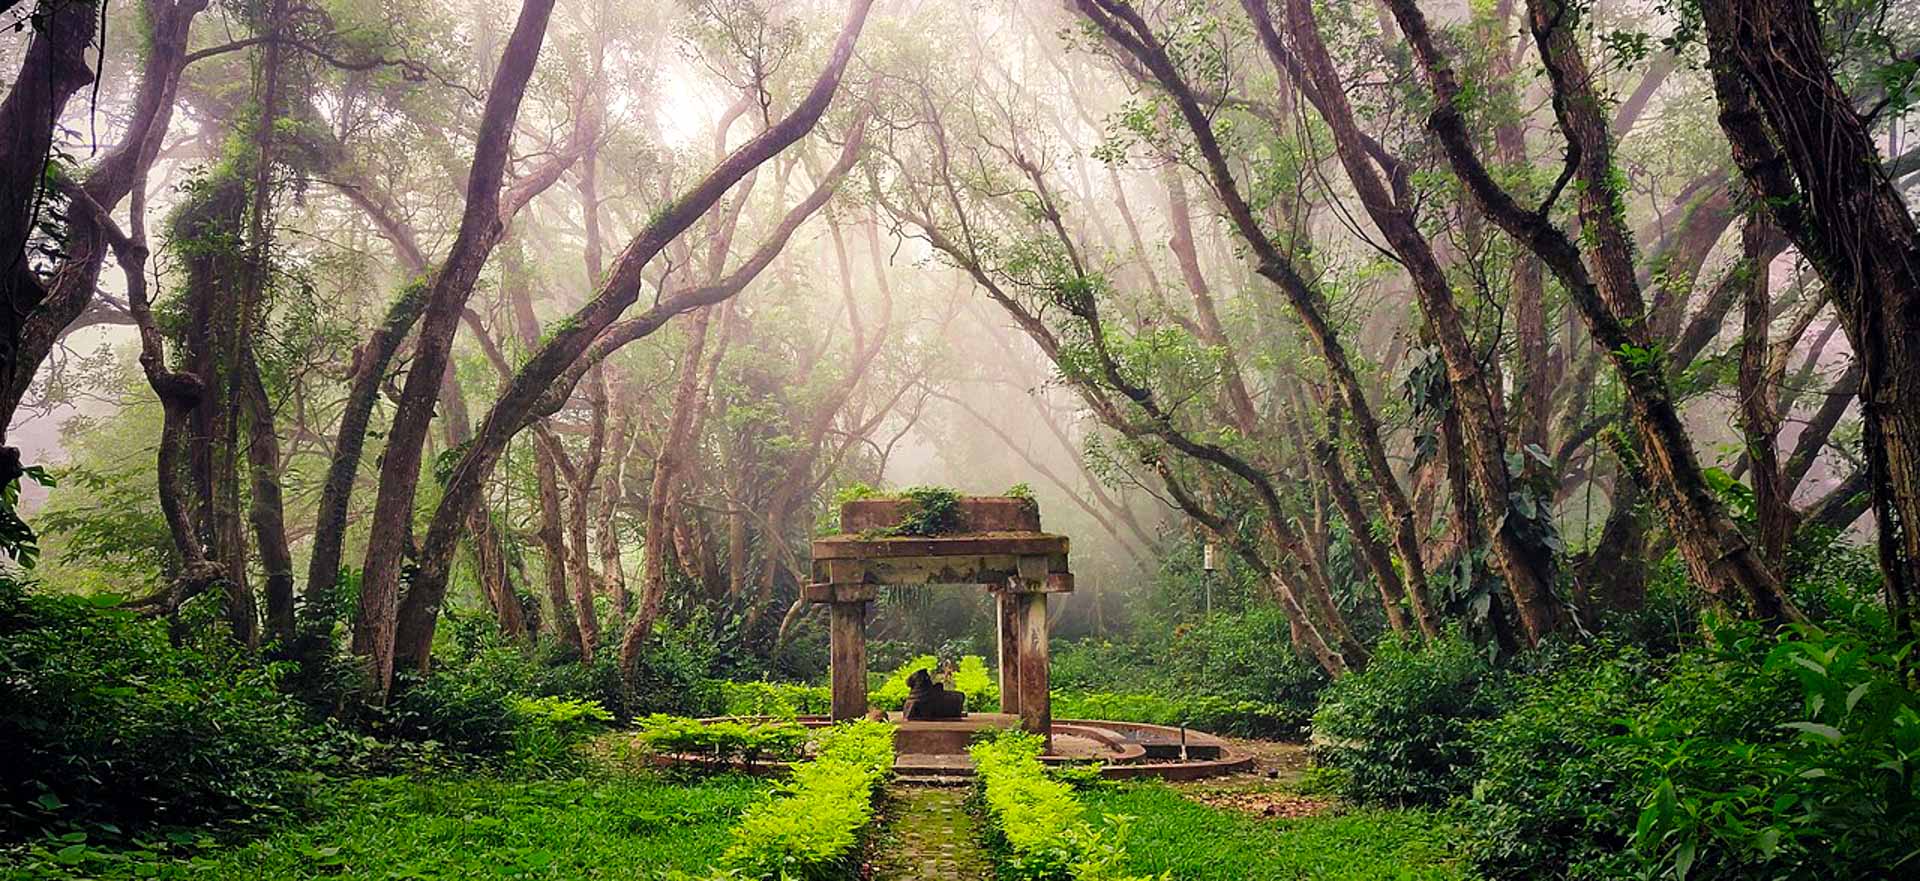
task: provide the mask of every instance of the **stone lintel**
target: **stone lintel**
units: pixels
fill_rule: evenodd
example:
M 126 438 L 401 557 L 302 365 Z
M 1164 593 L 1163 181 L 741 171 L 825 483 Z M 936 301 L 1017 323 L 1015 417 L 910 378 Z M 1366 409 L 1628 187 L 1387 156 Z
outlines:
M 913 585 L 928 584 L 983 585 L 996 590 L 1003 589 L 1011 582 L 1018 582 L 1018 592 L 1070 592 L 1074 587 L 1065 554 L 1019 556 L 1007 555 L 916 557 L 893 557 L 873 559 L 814 559 L 812 582 L 818 585 Z
M 804 594 L 807 601 L 815 603 L 845 603 L 870 602 L 877 598 L 878 586 L 869 584 L 827 583 L 815 583 L 804 586 Z

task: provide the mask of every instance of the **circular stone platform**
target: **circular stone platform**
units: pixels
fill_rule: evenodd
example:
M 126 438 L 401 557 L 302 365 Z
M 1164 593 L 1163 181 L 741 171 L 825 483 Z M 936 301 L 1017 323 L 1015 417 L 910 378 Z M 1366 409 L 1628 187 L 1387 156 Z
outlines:
M 1053 748 L 1041 761 L 1051 764 L 1099 761 L 1103 778 L 1153 777 L 1172 780 L 1189 780 L 1241 772 L 1251 766 L 1254 757 L 1236 749 L 1222 739 L 1195 729 L 1108 720 L 1057 720 L 1051 725 Z M 1018 728 L 1021 720 L 1016 714 L 971 713 L 963 719 L 944 721 L 904 721 L 898 713 L 889 713 L 887 718 L 895 724 L 896 776 L 906 781 L 955 782 L 973 776 L 973 763 L 966 746 L 983 730 Z M 823 727 L 833 724 L 826 716 L 802 716 L 795 720 L 808 727 Z M 787 763 L 762 761 L 744 769 L 752 771 L 777 771 Z M 718 717 L 748 720 L 762 720 L 766 717 Z

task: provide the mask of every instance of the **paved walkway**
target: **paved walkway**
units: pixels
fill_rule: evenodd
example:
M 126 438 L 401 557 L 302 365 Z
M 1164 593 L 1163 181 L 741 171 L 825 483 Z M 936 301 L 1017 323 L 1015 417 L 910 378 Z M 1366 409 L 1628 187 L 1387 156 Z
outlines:
M 976 836 L 976 818 L 963 806 L 968 792 L 966 787 L 897 785 L 890 792 L 887 827 L 882 831 L 873 865 L 875 881 L 988 881 L 992 876 L 992 867 Z

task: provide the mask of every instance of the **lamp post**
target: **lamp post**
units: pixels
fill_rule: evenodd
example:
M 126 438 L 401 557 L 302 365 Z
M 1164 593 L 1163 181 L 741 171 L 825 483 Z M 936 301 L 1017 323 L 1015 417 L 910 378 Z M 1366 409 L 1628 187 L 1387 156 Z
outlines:
M 1203 549 L 1203 581 L 1205 600 L 1205 613 L 1210 616 L 1213 577 L 1217 567 L 1218 542 L 1210 537 L 1205 543 Z

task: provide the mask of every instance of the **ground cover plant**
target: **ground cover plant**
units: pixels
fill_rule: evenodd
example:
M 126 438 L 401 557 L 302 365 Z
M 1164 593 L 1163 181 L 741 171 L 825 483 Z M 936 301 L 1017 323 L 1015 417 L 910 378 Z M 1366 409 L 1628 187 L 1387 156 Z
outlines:
M 1329 881 L 1470 881 L 1477 877 L 1460 851 L 1461 829 L 1447 815 L 1417 810 L 1363 809 L 1298 819 L 1268 819 L 1212 808 L 1192 801 L 1165 783 L 1099 785 L 1082 795 L 1088 810 L 1097 814 L 1123 814 L 1134 818 L 1117 865 L 1127 873 L 1165 873 L 1183 881 L 1288 881 L 1305 878 Z
M 326 787 L 315 793 L 312 817 L 253 837 L 229 841 L 217 834 L 188 832 L 136 838 L 133 846 L 95 840 L 37 842 L 10 857 L 9 877 L 31 880 L 81 877 L 105 879 L 159 878 L 222 881 L 290 881 L 320 877 L 391 878 L 510 878 L 543 879 L 650 876 L 655 871 L 702 869 L 713 864 L 733 841 L 730 830 L 743 812 L 764 797 L 766 781 L 724 774 L 695 781 L 669 781 L 652 777 L 607 777 L 524 781 L 483 777 L 371 778 Z

